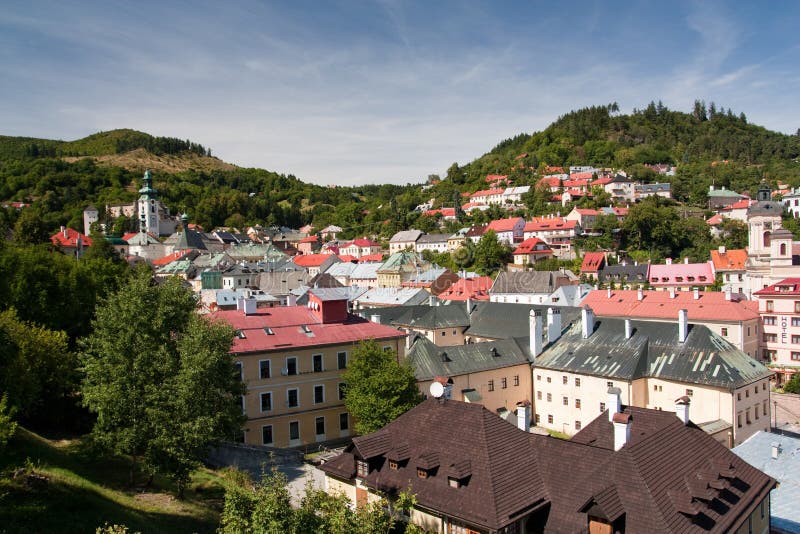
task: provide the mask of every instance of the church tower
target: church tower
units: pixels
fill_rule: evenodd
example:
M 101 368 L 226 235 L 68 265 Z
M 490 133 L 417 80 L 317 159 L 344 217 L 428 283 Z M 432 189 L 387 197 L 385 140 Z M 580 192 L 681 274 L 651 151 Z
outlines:
M 140 224 L 140 231 L 151 233 L 157 236 L 159 235 L 159 206 L 157 202 L 157 191 L 152 188 L 152 179 L 149 169 L 144 172 L 143 184 L 139 191 L 139 197 L 137 205 L 137 210 L 139 214 Z

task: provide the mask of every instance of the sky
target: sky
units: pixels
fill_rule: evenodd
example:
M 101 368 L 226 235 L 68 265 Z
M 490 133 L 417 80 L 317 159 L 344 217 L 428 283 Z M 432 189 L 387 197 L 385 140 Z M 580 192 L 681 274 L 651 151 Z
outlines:
M 582 107 L 617 102 L 624 114 L 660 99 L 669 108 L 689 112 L 697 98 L 747 114 L 749 122 L 789 134 L 800 129 L 800 2 L 634 1 L 503 1 L 295 0 L 283 2 L 251 1 L 68 1 L 6 0 L 0 14 L 0 134 L 71 140 L 110 129 L 131 128 L 155 135 L 190 139 L 211 148 L 214 155 L 233 164 L 292 174 L 306 182 L 346 185 L 420 182 L 433 173 L 444 174 L 453 161 L 465 165 L 508 137 L 542 130 L 559 116 Z

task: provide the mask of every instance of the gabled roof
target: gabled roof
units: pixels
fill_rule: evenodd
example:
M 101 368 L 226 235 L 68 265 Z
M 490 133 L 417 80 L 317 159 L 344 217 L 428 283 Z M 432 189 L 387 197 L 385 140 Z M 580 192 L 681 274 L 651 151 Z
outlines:
M 567 220 L 562 217 L 543 217 L 541 218 L 535 218 L 531 221 L 527 223 L 524 229 L 525 232 L 546 231 L 551 230 L 574 229 L 578 222 L 574 220 Z
M 676 321 L 680 309 L 687 309 L 689 322 L 716 322 L 753 320 L 759 317 L 757 309 L 751 307 L 752 301 L 725 300 L 725 294 L 721 292 L 703 291 L 698 292 L 698 299 L 694 299 L 694 293 L 687 291 L 677 291 L 673 299 L 668 291 L 642 291 L 642 301 L 638 300 L 638 290 L 612 290 L 610 299 L 606 290 L 594 290 L 584 299 L 583 304 L 591 307 L 596 315 L 613 317 L 651 319 L 664 319 Z
M 583 259 L 580 271 L 583 273 L 596 273 L 605 265 L 605 254 L 602 252 L 586 252 Z
M 438 295 L 439 299 L 444 300 L 449 300 L 464 301 L 468 299 L 479 300 L 489 300 L 489 291 L 492 285 L 493 281 L 491 277 L 485 276 L 474 278 L 462 278 L 455 282 L 448 288 Z
M 423 232 L 419 230 L 412 229 L 410 230 L 400 231 L 393 235 L 389 242 L 392 243 L 397 243 L 416 242 L 423 233 Z
M 473 198 L 484 196 L 502 195 L 504 189 L 494 188 L 495 189 L 481 190 L 477 191 L 471 194 L 470 197 Z
M 354 246 L 362 248 L 365 247 L 380 247 L 381 244 L 366 238 L 357 238 L 345 244 L 340 248 L 345 248 L 350 246 Z
M 747 259 L 747 251 L 744 249 L 728 249 L 723 252 L 716 250 L 712 250 L 710 253 L 713 264 L 716 271 L 745 270 L 745 266 Z
M 424 304 L 422 305 L 406 305 L 383 309 L 374 313 L 379 315 L 381 324 L 388 324 L 393 326 L 426 329 L 461 327 L 466 327 L 471 324 L 464 305 L 449 305 L 431 306 Z M 370 311 L 367 315 L 372 316 L 374 312 Z
M 451 235 L 447 234 L 433 233 L 435 234 L 422 234 L 416 242 L 418 244 L 446 244 Z
M 800 295 L 800 278 L 787 278 L 777 283 L 755 292 L 754 295 L 761 296 L 780 296 L 787 295 L 785 296 Z
M 306 255 L 301 255 L 293 257 L 293 262 L 299 266 L 307 268 L 312 267 L 319 267 L 327 261 L 335 257 L 335 255 L 329 254 L 310 254 Z
M 550 294 L 558 287 L 569 280 L 563 273 L 556 271 L 521 271 L 507 272 L 501 271 L 498 275 L 490 291 L 491 295 L 502 294 L 522 294 L 543 293 Z
M 376 253 L 372 254 L 364 255 L 358 259 L 359 263 L 372 263 L 377 262 L 381 263 L 384 261 L 384 257 L 383 253 Z
M 514 230 L 514 228 L 521 224 L 524 226 L 524 219 L 521 217 L 513 217 L 511 218 L 502 219 L 498 220 L 494 220 L 489 223 L 487 230 L 492 230 L 496 232 L 506 232 Z
M 160 258 L 156 259 L 151 262 L 154 266 L 163 266 L 168 264 L 174 261 L 179 260 L 193 252 L 194 251 L 188 250 L 179 250 Z M 195 256 L 197 255 L 195 252 Z
M 649 271 L 649 283 L 655 287 L 673 285 L 686 285 L 709 286 L 713 284 L 715 280 L 712 264 L 705 262 L 703 263 L 683 263 L 661 264 L 651 264 Z
M 358 303 L 362 306 L 371 306 L 369 305 L 382 306 L 413 305 L 425 302 L 430 299 L 430 293 L 423 288 L 408 288 L 404 287 L 398 288 L 376 288 L 370 289 L 358 297 Z
M 425 337 L 417 336 L 416 340 L 406 356 L 414 369 L 415 376 L 418 381 L 430 380 L 438 376 L 444 376 L 452 378 L 457 376 L 518 365 L 529 365 L 531 360 L 527 339 L 510 339 L 479 343 L 441 347 L 436 345 Z M 449 308 L 454 306 L 441 306 L 441 308 Z
M 545 241 L 535 237 L 532 237 L 522 242 L 513 252 L 514 255 L 543 254 L 552 254 L 552 251 Z
M 721 224 L 724 220 L 724 219 L 720 214 L 716 214 L 706 220 L 707 225 L 715 226 Z
M 63 247 L 77 248 L 79 243 L 85 247 L 91 246 L 92 242 L 91 238 L 71 228 L 64 228 L 64 229 L 51 236 L 51 242 L 55 245 Z
M 605 265 L 598 273 L 598 277 L 599 281 L 604 282 L 608 281 L 613 282 L 625 282 L 636 283 L 644 285 L 647 281 L 649 266 L 646 262 L 641 264 L 627 264 Z
M 470 317 L 471 324 L 466 333 L 471 336 L 492 339 L 506 339 L 514 337 L 526 337 L 530 334 L 529 315 L 531 310 L 535 310 L 546 316 L 548 306 L 536 304 L 525 304 L 490 302 L 475 302 Z M 562 324 L 566 326 L 571 322 L 580 318 L 580 309 L 568 306 L 562 306 L 557 309 L 561 312 Z

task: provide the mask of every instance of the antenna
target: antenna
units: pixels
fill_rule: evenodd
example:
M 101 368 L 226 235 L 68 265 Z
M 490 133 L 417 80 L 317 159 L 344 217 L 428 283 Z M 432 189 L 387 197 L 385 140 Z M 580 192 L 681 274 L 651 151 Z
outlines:
M 437 382 L 432 382 L 429 388 L 430 393 L 433 397 L 438 399 L 442 397 L 444 393 L 444 387 L 441 383 Z

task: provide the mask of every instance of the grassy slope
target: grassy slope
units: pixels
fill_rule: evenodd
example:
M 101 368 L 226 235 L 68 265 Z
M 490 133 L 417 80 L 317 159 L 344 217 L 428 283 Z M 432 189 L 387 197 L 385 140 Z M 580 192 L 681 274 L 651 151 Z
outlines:
M 87 450 L 80 442 L 52 442 L 21 428 L 0 456 L 0 532 L 92 532 L 104 523 L 128 525 L 131 532 L 214 532 L 218 524 L 218 513 L 223 493 L 219 478 L 212 471 L 202 470 L 195 476 L 183 502 L 175 500 L 168 482 L 157 479 L 146 494 L 128 485 L 129 463 L 121 459 L 100 459 Z M 24 466 L 28 457 L 33 464 L 35 473 L 46 476 L 49 480 L 45 487 L 32 489 L 11 478 L 11 473 L 15 468 Z

